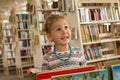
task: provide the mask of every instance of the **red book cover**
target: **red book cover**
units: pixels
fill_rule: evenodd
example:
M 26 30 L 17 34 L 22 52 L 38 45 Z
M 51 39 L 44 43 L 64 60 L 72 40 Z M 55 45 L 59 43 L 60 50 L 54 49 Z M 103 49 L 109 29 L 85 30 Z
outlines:
M 67 69 L 63 70 L 53 71 L 41 73 L 38 73 L 36 76 L 36 80 L 50 80 L 51 76 L 54 76 L 68 74 L 72 74 L 76 73 L 89 71 L 94 70 L 95 70 L 95 66 L 93 65 L 89 66 L 81 67 L 71 69 Z

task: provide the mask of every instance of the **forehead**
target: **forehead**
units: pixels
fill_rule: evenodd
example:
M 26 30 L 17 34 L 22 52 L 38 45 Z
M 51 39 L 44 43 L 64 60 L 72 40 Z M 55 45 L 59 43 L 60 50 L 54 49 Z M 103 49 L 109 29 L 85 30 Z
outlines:
M 63 18 L 61 18 L 54 20 L 54 21 L 52 26 L 63 25 L 64 25 L 68 24 L 67 20 Z

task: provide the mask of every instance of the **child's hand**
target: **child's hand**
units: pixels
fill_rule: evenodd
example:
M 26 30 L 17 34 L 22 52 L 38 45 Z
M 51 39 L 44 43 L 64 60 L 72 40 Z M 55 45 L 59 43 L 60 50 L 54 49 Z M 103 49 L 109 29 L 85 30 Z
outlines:
M 41 71 L 35 68 L 31 68 L 27 70 L 27 73 L 30 77 L 31 75 L 32 74 L 37 73 Z

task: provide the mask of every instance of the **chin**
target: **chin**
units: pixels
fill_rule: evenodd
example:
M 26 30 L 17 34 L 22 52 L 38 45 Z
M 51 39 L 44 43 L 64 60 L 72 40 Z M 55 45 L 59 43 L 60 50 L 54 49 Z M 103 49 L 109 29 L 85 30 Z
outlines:
M 68 45 L 70 43 L 68 42 L 64 43 L 61 44 L 65 45 Z

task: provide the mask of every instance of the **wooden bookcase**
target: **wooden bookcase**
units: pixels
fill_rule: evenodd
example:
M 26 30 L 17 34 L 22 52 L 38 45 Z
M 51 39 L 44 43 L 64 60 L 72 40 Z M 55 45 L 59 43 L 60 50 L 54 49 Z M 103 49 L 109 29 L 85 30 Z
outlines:
M 119 1 L 117 0 L 95 0 L 97 1 L 91 0 L 73 0 L 73 4 L 72 5 L 74 4 L 75 6 L 73 11 L 66 11 L 66 13 L 70 21 L 70 22 L 73 26 L 75 28 L 75 32 L 77 32 L 76 36 L 78 37 L 74 40 L 74 41 L 78 42 L 73 45 L 78 46 L 79 46 L 84 53 L 87 60 L 87 65 L 92 64 L 96 65 L 96 68 L 104 68 L 104 62 L 107 61 L 117 59 L 119 59 L 120 57 L 117 52 L 117 47 L 116 42 L 119 41 L 120 41 L 119 29 L 120 23 L 119 5 Z M 66 9 L 69 9 L 69 6 L 72 6 L 68 4 L 65 5 L 67 5 Z M 67 3 L 68 0 L 66 0 Z
M 16 35 L 16 40 L 15 38 L 16 42 L 16 64 L 17 76 L 20 78 L 25 78 L 23 77 L 27 76 L 26 74 L 26 70 L 32 67 L 33 67 L 33 55 L 31 49 L 31 34 L 32 36 L 31 31 L 30 18 L 30 14 L 28 13 L 19 13 L 21 14 L 16 14 L 16 27 L 17 25 L 16 32 L 17 32 Z
M 3 52 L 2 50 L 3 54 L 2 55 L 3 59 L 2 57 L 3 62 L 4 72 L 5 75 L 9 75 L 14 73 L 15 75 L 16 71 L 16 62 L 14 48 L 14 35 L 13 37 L 12 32 L 11 28 L 12 30 L 12 25 L 10 23 L 8 19 L 4 19 L 2 25 L 2 32 L 3 36 L 2 40 Z

